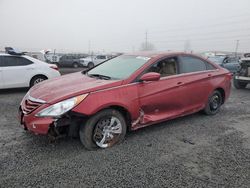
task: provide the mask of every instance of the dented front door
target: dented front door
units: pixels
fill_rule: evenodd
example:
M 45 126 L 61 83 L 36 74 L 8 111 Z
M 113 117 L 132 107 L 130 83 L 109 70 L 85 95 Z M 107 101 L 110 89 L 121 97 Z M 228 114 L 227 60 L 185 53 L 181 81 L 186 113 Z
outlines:
M 186 100 L 185 92 L 185 88 L 182 84 L 182 79 L 180 75 L 173 75 L 175 76 L 164 77 L 159 80 L 160 81 L 144 82 L 139 84 L 138 87 L 139 102 L 141 110 L 143 114 L 143 117 L 140 122 L 142 124 L 146 124 L 154 121 L 158 121 L 166 119 L 182 114 L 184 111 L 184 105 Z

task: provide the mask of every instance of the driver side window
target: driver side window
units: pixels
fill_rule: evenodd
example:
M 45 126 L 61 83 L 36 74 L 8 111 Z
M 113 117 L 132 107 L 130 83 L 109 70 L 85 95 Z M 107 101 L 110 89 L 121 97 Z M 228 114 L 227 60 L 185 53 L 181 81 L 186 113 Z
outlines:
M 175 57 L 170 57 L 172 58 L 167 58 L 160 61 L 152 65 L 147 71 L 148 72 L 155 72 L 160 74 L 162 78 L 163 77 L 175 75 L 177 74 L 177 58 Z

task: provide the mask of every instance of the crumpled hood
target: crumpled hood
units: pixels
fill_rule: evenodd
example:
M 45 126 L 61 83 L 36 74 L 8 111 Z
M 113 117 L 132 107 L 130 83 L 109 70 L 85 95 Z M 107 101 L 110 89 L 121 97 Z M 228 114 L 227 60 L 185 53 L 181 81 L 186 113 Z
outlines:
M 84 75 L 80 72 L 78 72 L 58 77 L 53 79 L 47 80 L 36 85 L 30 89 L 29 94 L 30 96 L 34 98 L 43 100 L 50 104 L 54 103 L 76 96 L 86 93 L 108 88 L 118 86 L 122 84 L 122 81 L 114 80 L 105 80 L 93 78 L 87 77 L 89 76 Z

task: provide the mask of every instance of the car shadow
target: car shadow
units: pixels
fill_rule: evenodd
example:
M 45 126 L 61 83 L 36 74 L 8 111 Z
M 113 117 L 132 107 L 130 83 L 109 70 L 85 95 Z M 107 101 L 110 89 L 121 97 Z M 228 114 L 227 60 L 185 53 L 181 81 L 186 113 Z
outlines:
M 0 94 L 13 94 L 23 92 L 28 92 L 29 88 L 16 88 L 14 89 L 0 89 Z
M 128 145 L 129 144 L 131 139 L 131 144 L 133 144 L 133 141 L 136 137 L 141 136 L 147 138 L 147 133 L 149 137 L 150 136 L 160 131 L 166 131 L 171 129 L 171 127 L 179 127 L 183 126 L 183 130 L 185 127 L 183 123 L 189 120 L 191 120 L 198 117 L 202 117 L 204 115 L 203 114 L 199 112 L 194 114 L 193 114 L 171 120 L 164 121 L 160 123 L 155 124 L 145 127 L 139 129 L 134 131 L 128 131 L 125 137 L 124 143 L 125 141 Z M 27 136 L 31 139 L 32 145 L 28 144 L 29 146 L 27 147 L 34 147 L 35 144 L 37 148 L 38 147 L 47 147 L 47 149 L 52 148 L 50 147 L 56 148 L 59 150 L 64 150 L 65 148 L 66 147 L 72 149 L 90 151 L 86 149 L 85 149 L 83 145 L 81 144 L 80 139 L 79 137 L 75 138 L 68 137 L 66 136 L 52 141 L 46 136 L 39 135 L 35 135 L 31 133 L 30 132 Z M 117 146 L 119 147 L 117 148 L 122 147 L 123 143 L 122 141 L 122 143 Z M 94 150 L 98 150 L 97 148 Z

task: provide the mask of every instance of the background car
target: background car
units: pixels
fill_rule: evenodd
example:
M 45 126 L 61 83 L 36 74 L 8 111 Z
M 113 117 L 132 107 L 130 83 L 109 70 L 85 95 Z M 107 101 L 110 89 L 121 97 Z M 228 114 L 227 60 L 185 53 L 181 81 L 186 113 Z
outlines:
M 6 54 L 2 53 L 4 54 L 0 54 L 0 89 L 14 88 L 23 87 L 31 87 L 36 84 L 45 80 L 48 79 L 60 76 L 60 74 L 57 66 L 52 64 L 48 64 L 44 62 L 26 55 L 14 55 Z
M 86 57 L 85 55 L 64 55 L 58 60 L 60 61 L 56 64 L 60 67 L 72 67 L 77 68 L 81 66 L 80 59 Z
M 240 68 L 237 72 L 234 77 L 234 87 L 237 89 L 242 89 L 246 88 L 246 87 L 250 82 L 250 57 L 246 57 L 241 59 Z
M 209 57 L 208 59 L 213 62 L 219 65 L 224 68 L 228 69 L 230 72 L 235 73 L 239 70 L 240 66 L 239 62 L 239 58 L 237 57 L 220 56 L 212 56 L 214 57 Z
M 112 58 L 112 56 L 104 55 L 99 55 L 95 56 L 89 56 L 85 58 L 81 58 L 80 60 L 80 64 L 85 67 L 91 68 L 111 58 Z

